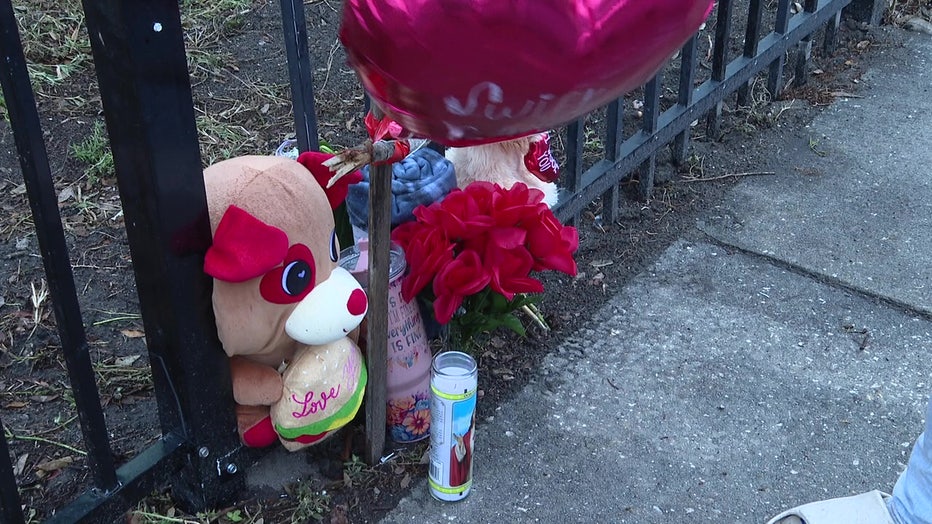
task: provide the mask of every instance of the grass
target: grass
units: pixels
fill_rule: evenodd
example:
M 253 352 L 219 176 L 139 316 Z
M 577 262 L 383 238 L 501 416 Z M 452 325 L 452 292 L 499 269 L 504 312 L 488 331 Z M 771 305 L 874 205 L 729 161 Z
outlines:
M 84 14 L 79 0 L 26 0 L 14 7 L 30 72 L 35 88 L 42 94 L 47 88 L 59 85 L 77 73 L 88 71 L 92 62 L 90 44 L 84 23 Z M 250 0 L 186 0 L 181 2 L 182 24 L 185 30 L 185 43 L 188 50 L 192 72 L 196 76 L 210 74 L 231 55 L 223 49 L 223 40 L 241 30 L 254 2 Z
M 256 507 L 251 509 L 234 507 L 202 512 L 192 515 L 177 508 L 167 493 L 154 493 L 139 503 L 135 509 L 128 515 L 127 522 L 131 524 L 264 524 L 263 507 Z M 272 524 L 271 519 L 268 524 Z
M 37 99 L 56 99 L 62 101 L 63 109 L 83 114 L 100 112 L 99 99 L 94 93 L 91 50 L 80 0 L 24 0 L 14 6 L 30 76 Z M 228 39 L 243 30 L 247 16 L 256 4 L 256 0 L 183 0 L 180 6 L 189 70 L 195 85 L 209 79 L 224 79 L 227 70 L 235 67 L 235 60 L 226 45 Z M 202 144 L 203 157 L 206 163 L 249 151 L 253 153 L 267 149 L 267 144 L 259 144 L 255 138 L 255 129 L 247 129 L 233 120 L 250 120 L 242 115 L 247 111 L 265 111 L 270 117 L 279 116 L 290 110 L 290 102 L 285 95 L 287 86 L 256 84 L 245 89 L 252 94 L 247 100 L 228 100 L 226 104 L 208 95 L 211 106 L 203 111 L 198 121 Z M 84 173 L 90 186 L 113 173 L 113 162 L 102 123 L 96 120 L 86 131 L 86 138 L 79 143 L 67 145 L 71 155 L 87 166 Z M 62 93 L 74 84 L 89 85 L 90 93 Z M 5 103 L 0 95 L 0 118 L 8 119 Z M 274 125 L 282 125 L 280 118 Z M 261 117 L 256 123 L 263 125 Z M 267 121 L 265 127 L 273 127 Z
M 234 63 L 232 56 L 223 44 L 225 39 L 238 33 L 245 24 L 245 17 L 251 10 L 252 0 L 221 0 L 212 2 L 203 0 L 183 0 L 181 4 L 182 25 L 185 35 L 185 44 L 188 60 L 189 70 L 195 79 L 202 80 L 218 75 L 225 65 Z
M 302 524 L 312 521 L 322 521 L 324 516 L 328 514 L 331 508 L 331 498 L 326 490 L 318 490 L 311 482 L 300 482 L 295 491 L 296 506 L 291 518 L 292 524 Z
M 188 513 L 176 506 L 168 492 L 155 492 L 141 501 L 129 513 L 127 521 L 132 524 L 268 524 L 288 522 L 295 524 L 303 524 L 323 521 L 332 509 L 332 496 L 314 481 L 302 481 L 291 487 L 288 496 L 276 502 L 247 501 L 230 507 L 199 512 L 195 514 Z
M 206 166 L 220 160 L 245 153 L 256 154 L 270 154 L 278 144 L 268 144 L 263 137 L 280 135 L 282 131 L 292 129 L 291 103 L 288 94 L 289 86 L 285 84 L 272 84 L 236 77 L 243 89 L 244 97 L 214 96 L 208 100 L 196 104 L 195 111 L 202 159 Z M 249 123 L 248 127 L 242 124 Z
M 350 461 L 344 463 L 343 476 L 344 485 L 351 488 L 355 483 L 357 484 L 365 478 L 370 468 L 361 458 L 354 454 L 353 454 Z
M 88 136 L 81 143 L 71 145 L 71 155 L 79 161 L 85 164 L 84 175 L 87 180 L 87 187 L 96 187 L 100 179 L 114 176 L 114 161 L 105 126 L 101 120 L 96 120 Z
M 63 0 L 59 1 L 33 0 L 14 7 L 20 30 L 24 53 L 27 59 L 29 72 L 35 89 L 42 94 L 49 88 L 60 85 L 77 72 L 86 70 L 91 62 L 90 45 L 84 24 L 84 17 L 79 0 Z

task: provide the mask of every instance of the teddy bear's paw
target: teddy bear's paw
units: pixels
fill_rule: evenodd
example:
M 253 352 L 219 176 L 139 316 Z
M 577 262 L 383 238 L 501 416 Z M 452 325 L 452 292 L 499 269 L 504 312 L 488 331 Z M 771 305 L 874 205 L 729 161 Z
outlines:
M 278 436 L 274 429 L 270 416 L 266 416 L 250 427 L 241 433 L 241 439 L 246 446 L 259 448 L 263 447 L 267 447 L 278 441 Z

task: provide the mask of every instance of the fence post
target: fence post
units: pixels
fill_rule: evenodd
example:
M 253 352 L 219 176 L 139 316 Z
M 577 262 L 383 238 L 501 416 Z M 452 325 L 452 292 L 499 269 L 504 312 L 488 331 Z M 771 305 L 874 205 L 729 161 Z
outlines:
M 641 132 L 655 140 L 654 135 L 658 129 L 659 117 L 661 112 L 660 101 L 663 79 L 663 73 L 661 69 L 644 87 L 644 108 Z M 638 168 L 639 179 L 638 190 L 639 198 L 646 201 L 652 197 L 653 189 L 655 184 L 656 162 L 656 153 L 652 152 L 649 157 Z
M 575 193 L 582 189 L 582 177 L 584 173 L 583 156 L 584 152 L 585 132 L 585 116 L 568 124 L 565 128 L 566 137 L 565 148 L 565 167 L 562 172 L 569 175 L 568 181 L 565 177 L 563 182 L 567 182 L 567 189 L 573 193 Z M 577 224 L 578 214 L 566 219 L 565 223 L 569 225 Z
M 881 21 L 885 10 L 890 0 L 852 0 L 850 4 L 844 9 L 846 15 L 860 22 L 866 23 L 870 25 L 878 25 Z
M 698 61 L 698 35 L 693 35 L 682 48 L 677 104 L 682 107 L 687 108 L 692 105 L 695 91 L 694 86 Z M 691 129 L 688 127 L 676 136 L 672 148 L 672 154 L 673 162 L 679 166 L 685 164 L 688 156 Z
M 606 108 L 606 125 L 604 141 L 604 158 L 613 164 L 621 158 L 621 147 L 624 140 L 624 97 L 622 96 L 612 101 Z M 602 214 L 603 224 L 613 224 L 617 221 L 621 197 L 621 192 L 619 184 L 613 184 L 611 188 L 602 195 Z
M 284 37 L 296 127 L 296 137 L 299 151 L 319 151 L 314 91 L 313 69 L 307 43 L 307 30 L 303 0 L 281 0 L 281 7 Z
M 785 52 L 770 64 L 767 84 L 767 88 L 771 96 L 771 102 L 779 99 L 784 87 L 784 78 Z M 786 34 L 789 24 L 791 14 L 790 10 L 792 6 L 791 0 L 779 0 L 778 2 L 774 32 L 781 36 Z
M 731 32 L 733 4 L 732 0 L 719 0 L 717 10 L 717 17 L 713 50 L 711 79 L 716 82 L 722 82 L 725 78 L 725 74 L 728 61 L 728 54 Z M 721 119 L 723 107 L 723 101 L 719 101 L 708 115 L 706 128 L 707 134 L 712 140 L 719 140 L 721 136 Z
M 18 489 L 12 466 L 2 423 L 0 423 L 0 522 L 7 524 L 21 524 L 25 521 L 21 508 L 21 502 L 18 493 Z
M 163 434 L 179 435 L 184 441 L 183 471 L 172 483 L 174 495 L 193 510 L 213 506 L 235 496 L 242 479 L 237 461 L 241 447 L 236 430 L 228 361 L 217 338 L 211 303 L 211 280 L 203 271 L 203 256 L 211 240 L 193 104 L 185 54 L 178 0 L 84 0 L 84 8 L 118 181 Z
M 812 49 L 812 35 L 810 34 L 803 38 L 798 45 L 795 70 L 795 80 L 797 87 L 808 83 L 809 72 L 808 68 L 811 57 Z M 818 6 L 818 0 L 805 0 L 804 10 L 807 15 L 814 13 Z

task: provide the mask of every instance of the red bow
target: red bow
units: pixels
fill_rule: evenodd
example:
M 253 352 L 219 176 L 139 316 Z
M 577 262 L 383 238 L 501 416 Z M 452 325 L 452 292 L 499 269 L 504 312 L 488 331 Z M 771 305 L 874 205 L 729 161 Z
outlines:
M 524 158 L 526 168 L 539 179 L 546 183 L 554 182 L 559 177 L 559 168 L 557 162 L 552 153 L 549 143 L 549 133 L 544 133 L 542 138 L 536 141 L 530 143 L 528 152 Z

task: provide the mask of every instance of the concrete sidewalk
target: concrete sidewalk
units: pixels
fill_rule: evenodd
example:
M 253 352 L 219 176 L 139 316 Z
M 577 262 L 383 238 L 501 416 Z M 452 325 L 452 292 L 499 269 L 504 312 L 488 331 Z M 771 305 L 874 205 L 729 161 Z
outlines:
M 908 38 L 906 49 L 891 48 L 862 81 L 864 98 L 841 99 L 801 132 L 765 167 L 783 175 L 744 180 L 697 224 L 696 231 L 672 245 L 650 270 L 638 276 L 546 361 L 527 387 L 477 426 L 474 488 L 468 500 L 442 504 L 429 497 L 424 481 L 382 521 L 387 523 L 614 522 L 647 523 L 761 523 L 780 510 L 803 502 L 880 488 L 889 491 L 905 463 L 912 443 L 922 429 L 922 416 L 932 388 L 932 268 L 932 43 L 926 35 Z

